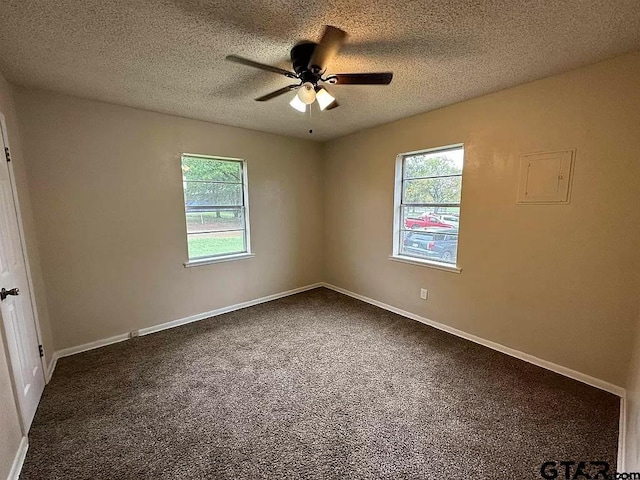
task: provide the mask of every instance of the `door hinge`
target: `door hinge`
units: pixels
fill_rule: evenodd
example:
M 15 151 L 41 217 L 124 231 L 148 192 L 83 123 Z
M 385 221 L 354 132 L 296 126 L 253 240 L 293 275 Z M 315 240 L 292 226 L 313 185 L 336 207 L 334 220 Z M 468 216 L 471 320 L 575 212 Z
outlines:
M 42 358 L 44 355 L 43 347 L 42 345 L 38 345 L 39 355 Z
M 9 147 L 5 147 L 5 154 L 6 160 L 7 162 L 11 162 Z

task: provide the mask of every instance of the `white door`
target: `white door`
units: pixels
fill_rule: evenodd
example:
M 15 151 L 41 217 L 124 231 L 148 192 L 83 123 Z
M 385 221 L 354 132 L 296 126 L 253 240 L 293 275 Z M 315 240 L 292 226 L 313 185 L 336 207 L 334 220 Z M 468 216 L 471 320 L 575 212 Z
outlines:
M 6 143 L 1 133 L 0 135 L 1 150 L 0 167 L 0 299 L 0 311 L 5 331 L 11 366 L 25 431 L 28 432 L 45 385 L 45 380 L 39 352 L 39 345 L 29 287 L 18 222 L 17 211 L 13 195 L 12 184 L 8 164 L 4 158 Z

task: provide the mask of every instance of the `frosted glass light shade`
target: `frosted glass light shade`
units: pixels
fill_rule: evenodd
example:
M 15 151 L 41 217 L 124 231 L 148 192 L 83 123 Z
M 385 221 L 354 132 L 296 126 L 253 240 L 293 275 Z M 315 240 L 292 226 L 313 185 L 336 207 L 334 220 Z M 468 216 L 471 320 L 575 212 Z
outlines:
M 290 106 L 302 113 L 306 112 L 306 104 L 301 101 L 297 93 L 292 100 L 290 102 Z
M 313 84 L 309 82 L 304 82 L 298 92 L 298 97 L 303 103 L 308 105 L 313 103 L 316 98 L 316 93 Z
M 320 88 L 316 93 L 316 99 L 318 103 L 321 111 L 323 110 L 336 100 L 325 88 Z

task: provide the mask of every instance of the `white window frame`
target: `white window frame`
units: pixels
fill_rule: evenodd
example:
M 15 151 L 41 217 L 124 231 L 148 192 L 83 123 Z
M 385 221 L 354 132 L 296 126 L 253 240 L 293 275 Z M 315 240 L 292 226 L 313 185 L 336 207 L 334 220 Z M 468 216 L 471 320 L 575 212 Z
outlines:
M 405 157 L 413 156 L 417 154 L 424 154 L 452 150 L 461 148 L 464 149 L 464 144 L 460 143 L 439 147 L 403 153 L 396 156 L 395 170 L 394 203 L 393 244 L 393 253 L 389 256 L 389 260 L 410 264 L 456 273 L 461 273 L 462 269 L 458 263 L 459 255 L 456 255 L 456 263 L 455 265 L 430 259 L 424 259 L 400 254 L 400 240 L 402 225 L 402 204 L 403 178 L 403 166 Z M 456 205 L 460 207 L 461 201 Z M 458 241 L 458 251 L 460 245 Z M 461 173 L 461 178 L 463 177 L 463 173 Z
M 237 158 L 200 154 L 182 153 L 180 159 L 180 165 L 182 166 L 185 157 L 224 161 L 232 161 L 241 163 L 243 199 L 244 233 L 246 251 L 237 253 L 216 255 L 189 260 L 183 264 L 186 267 L 191 267 L 245 259 L 256 257 L 251 251 L 250 232 L 250 220 L 248 186 L 247 164 L 246 160 Z M 185 215 L 185 235 L 188 241 L 187 212 L 187 208 L 186 201 L 184 197 L 184 182 L 182 182 L 183 188 L 183 203 Z M 189 254 L 187 245 L 187 258 Z

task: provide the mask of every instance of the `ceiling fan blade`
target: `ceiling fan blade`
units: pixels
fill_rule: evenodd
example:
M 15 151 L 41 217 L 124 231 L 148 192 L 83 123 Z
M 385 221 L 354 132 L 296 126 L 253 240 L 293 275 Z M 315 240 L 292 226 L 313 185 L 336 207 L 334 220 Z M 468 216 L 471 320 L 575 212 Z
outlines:
M 340 74 L 331 75 L 327 80 L 330 83 L 338 85 L 387 85 L 391 83 L 393 76 L 393 72 L 384 72 L 382 73 L 362 73 Z
M 308 67 L 312 72 L 324 72 L 332 59 L 338 52 L 342 46 L 347 36 L 346 32 L 336 27 L 327 25 L 321 39 L 314 50 L 309 62 Z
M 275 91 L 255 99 L 257 101 L 265 101 L 269 100 L 286 93 L 299 87 L 300 86 L 296 84 L 292 84 L 292 85 L 287 86 Z
M 276 67 L 264 64 L 235 55 L 228 55 L 225 59 L 232 62 L 256 68 L 272 72 L 272 73 L 281 74 L 286 76 L 290 78 L 297 78 L 296 74 L 292 72 Z

